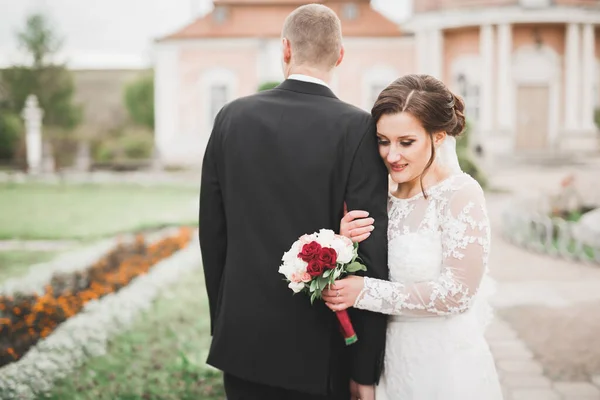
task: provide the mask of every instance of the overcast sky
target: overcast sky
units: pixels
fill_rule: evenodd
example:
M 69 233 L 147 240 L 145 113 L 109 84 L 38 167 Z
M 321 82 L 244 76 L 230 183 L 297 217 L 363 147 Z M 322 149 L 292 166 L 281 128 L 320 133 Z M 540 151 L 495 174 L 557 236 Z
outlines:
M 72 68 L 124 68 L 148 65 L 151 59 L 152 39 L 174 31 L 188 23 L 196 16 L 208 12 L 212 7 L 212 0 L 0 0 L 0 66 L 5 66 L 19 60 L 20 54 L 14 36 L 15 31 L 22 27 L 27 14 L 34 11 L 41 10 L 47 13 L 61 35 L 65 38 L 64 55 Z M 387 16 L 397 21 L 401 21 L 409 15 L 411 0 L 372 0 L 373 6 Z

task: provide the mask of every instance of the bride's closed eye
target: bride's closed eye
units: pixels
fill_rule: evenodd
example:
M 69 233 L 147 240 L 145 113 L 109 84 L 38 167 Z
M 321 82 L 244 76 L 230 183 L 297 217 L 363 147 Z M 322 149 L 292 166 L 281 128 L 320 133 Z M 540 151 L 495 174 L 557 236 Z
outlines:
M 378 145 L 385 146 L 389 145 L 390 143 L 389 141 L 384 139 L 378 138 Z
M 413 140 L 404 140 L 406 141 L 401 141 L 400 144 L 405 147 L 408 147 L 412 145 L 415 141 Z

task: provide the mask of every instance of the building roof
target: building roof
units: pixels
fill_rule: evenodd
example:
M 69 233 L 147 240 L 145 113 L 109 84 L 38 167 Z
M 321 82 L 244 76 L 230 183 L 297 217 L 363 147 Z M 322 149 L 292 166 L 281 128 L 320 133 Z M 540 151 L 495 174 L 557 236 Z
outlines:
M 213 11 L 172 34 L 159 40 L 207 38 L 280 37 L 284 19 L 297 7 L 307 2 L 300 0 L 215 0 Z M 398 25 L 371 8 L 369 0 L 356 0 L 352 2 L 336 0 L 324 0 L 319 3 L 324 3 L 332 9 L 339 15 L 342 22 L 342 32 L 345 37 L 397 37 L 402 35 Z

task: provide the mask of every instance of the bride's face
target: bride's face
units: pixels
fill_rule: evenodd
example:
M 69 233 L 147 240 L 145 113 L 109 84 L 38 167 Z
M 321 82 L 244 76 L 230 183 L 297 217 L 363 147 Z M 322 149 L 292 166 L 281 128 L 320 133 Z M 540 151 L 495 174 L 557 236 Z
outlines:
M 400 184 L 416 180 L 421 176 L 431 157 L 431 136 L 425 130 L 419 121 L 409 113 L 401 112 L 402 113 L 384 115 L 380 118 L 377 124 L 377 129 L 379 149 L 380 154 L 386 165 L 393 181 Z

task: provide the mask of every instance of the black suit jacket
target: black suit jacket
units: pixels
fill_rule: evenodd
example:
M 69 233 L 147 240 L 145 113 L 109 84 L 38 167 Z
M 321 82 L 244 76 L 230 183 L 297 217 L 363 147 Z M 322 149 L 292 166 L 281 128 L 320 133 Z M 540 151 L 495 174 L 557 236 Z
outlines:
M 375 229 L 370 237 L 360 244 L 359 251 L 368 268 L 367 276 L 387 279 L 387 173 L 377 149 L 375 124 L 368 113 L 341 101 L 325 86 L 296 80 L 286 80 L 276 88 L 236 100 L 225 106 L 217 116 L 203 161 L 199 220 L 200 238 L 207 292 L 209 298 L 213 339 L 207 363 L 221 370 L 250 381 L 315 394 L 326 394 L 334 380 L 352 378 L 361 384 L 374 384 L 380 376 L 385 341 L 386 319 L 384 315 L 352 309 L 350 315 L 360 341 L 346 349 L 334 314 L 319 300 L 313 306 L 304 294 L 294 295 L 278 271 L 283 253 L 303 234 L 330 228 L 338 233 L 345 201 L 349 210 L 366 209 L 375 220 Z

